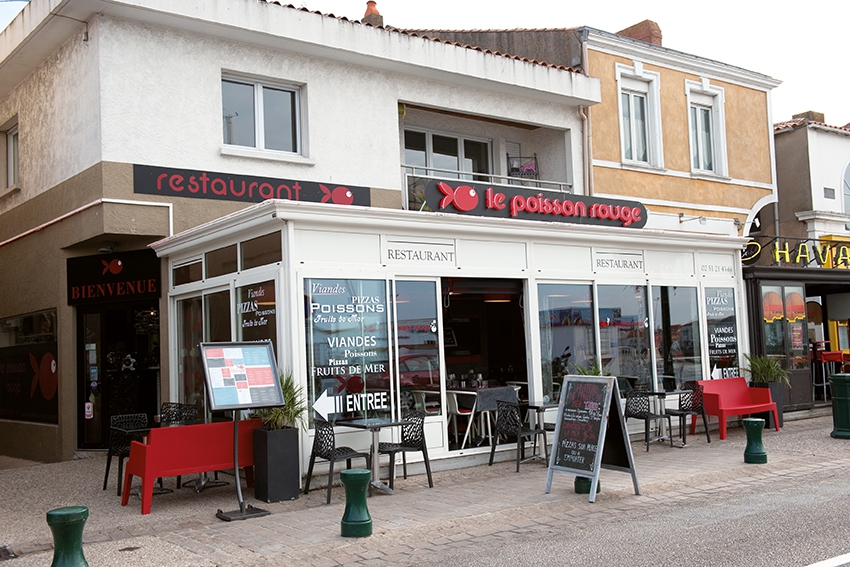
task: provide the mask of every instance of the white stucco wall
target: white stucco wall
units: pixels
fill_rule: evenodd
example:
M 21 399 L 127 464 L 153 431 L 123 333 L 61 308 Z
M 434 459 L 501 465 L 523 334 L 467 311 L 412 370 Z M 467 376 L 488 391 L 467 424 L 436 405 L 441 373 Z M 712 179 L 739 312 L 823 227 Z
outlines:
M 83 33 L 77 34 L 0 101 L 0 124 L 5 124 L 17 115 L 19 130 L 20 168 L 20 191 L 0 201 L 0 213 L 5 211 L 38 194 L 101 160 L 98 53 L 98 28 L 94 25 L 89 28 L 88 40 L 84 41 Z
M 810 170 L 812 189 L 813 210 L 839 212 L 846 212 L 843 207 L 843 182 L 845 170 L 850 164 L 850 136 L 820 130 L 808 127 Z M 835 189 L 835 199 L 825 199 L 824 194 L 824 187 Z
M 245 44 L 103 16 L 99 18 L 102 55 L 103 160 L 110 161 L 231 172 L 250 172 L 254 175 L 308 179 L 385 188 L 400 188 L 400 140 L 398 126 L 398 102 L 404 102 L 550 127 L 570 132 L 573 152 L 565 151 L 566 142 L 561 141 L 561 169 L 569 159 L 572 171 L 581 171 L 580 139 L 582 126 L 575 107 L 534 100 L 499 91 L 460 85 L 451 85 L 422 78 Z M 303 85 L 304 130 L 310 164 L 222 155 L 221 82 L 222 70 Z

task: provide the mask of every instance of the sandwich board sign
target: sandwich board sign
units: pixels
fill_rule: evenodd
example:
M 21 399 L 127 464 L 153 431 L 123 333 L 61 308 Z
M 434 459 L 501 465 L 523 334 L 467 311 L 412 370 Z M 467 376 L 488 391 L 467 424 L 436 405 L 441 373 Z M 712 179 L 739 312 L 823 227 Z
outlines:
M 563 381 L 547 478 L 546 493 L 550 492 L 554 472 L 562 472 L 591 480 L 589 501 L 594 503 L 601 467 L 631 473 L 636 494 L 640 494 L 634 463 L 615 377 L 566 375 Z

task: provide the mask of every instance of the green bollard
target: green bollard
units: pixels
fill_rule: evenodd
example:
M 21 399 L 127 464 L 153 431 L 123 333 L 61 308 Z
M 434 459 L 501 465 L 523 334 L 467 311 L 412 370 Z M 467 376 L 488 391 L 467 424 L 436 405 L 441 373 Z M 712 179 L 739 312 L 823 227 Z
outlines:
M 589 494 L 591 489 L 592 479 L 576 476 L 574 483 L 574 489 L 575 493 L 580 494 Z M 597 480 L 596 494 L 600 493 L 601 487 L 601 482 Z
M 747 437 L 747 444 L 744 453 L 744 462 L 754 464 L 764 464 L 768 462 L 765 448 L 762 441 L 762 433 L 765 423 L 765 419 L 755 418 L 744 418 L 742 421 Z
M 341 524 L 341 537 L 364 537 L 372 535 L 372 520 L 368 510 L 366 497 L 371 477 L 371 471 L 364 469 L 349 469 L 341 472 L 340 477 L 345 489 L 346 505 Z
M 850 374 L 832 374 L 829 379 L 832 396 L 833 422 L 834 430 L 830 433 L 831 437 L 836 438 L 846 439 L 850 438 Z
M 54 555 L 51 567 L 88 567 L 88 563 L 84 556 L 82 548 L 82 535 L 85 522 L 89 514 L 88 508 L 83 506 L 72 506 L 55 509 L 47 512 L 46 519 L 53 535 L 54 545 Z

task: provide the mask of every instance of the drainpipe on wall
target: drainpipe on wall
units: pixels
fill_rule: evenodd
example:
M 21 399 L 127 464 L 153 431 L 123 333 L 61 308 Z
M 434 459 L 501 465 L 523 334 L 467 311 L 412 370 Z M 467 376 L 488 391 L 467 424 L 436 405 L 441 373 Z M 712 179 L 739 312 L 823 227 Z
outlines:
M 590 196 L 594 195 L 592 161 L 592 136 L 590 118 L 590 107 L 580 107 L 583 129 L 583 160 L 586 194 Z M 588 35 L 588 31 L 583 29 L 582 48 L 582 72 L 589 77 L 588 68 L 587 39 Z

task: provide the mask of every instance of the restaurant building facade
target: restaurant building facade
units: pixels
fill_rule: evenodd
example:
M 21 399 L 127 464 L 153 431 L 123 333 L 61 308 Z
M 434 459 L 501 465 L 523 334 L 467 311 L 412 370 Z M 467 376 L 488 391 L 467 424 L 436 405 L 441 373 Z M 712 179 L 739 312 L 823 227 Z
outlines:
M 738 234 L 755 202 L 774 197 L 772 159 L 752 132 L 768 120 L 770 81 L 738 70 L 725 93 L 725 140 L 756 144 L 752 157 L 739 162 L 730 151 L 723 176 L 692 171 L 678 144 L 656 146 L 668 169 L 608 161 L 601 148 L 590 159 L 590 131 L 609 81 L 571 67 L 463 45 L 266 2 L 194 0 L 177 5 L 163 0 L 139 2 L 72 0 L 59 7 L 37 0 L 4 32 L 23 53 L 48 33 L 54 49 L 26 55 L 30 69 L 1 82 L 0 119 L 7 120 L 7 147 L 19 148 L 19 172 L 0 198 L 0 259 L 28 277 L 0 274 L 4 386 L 0 398 L 0 453 L 39 460 L 69 459 L 75 450 L 104 448 L 111 414 L 157 411 L 162 400 L 206 406 L 198 342 L 272 340 L 280 368 L 293 374 L 317 412 L 335 416 L 373 410 L 396 415 L 405 407 L 423 408 L 432 459 L 487 452 L 454 439 L 466 424 L 452 390 L 470 385 L 515 385 L 522 397 L 538 400 L 555 397 L 561 375 L 598 368 L 650 385 L 738 373 L 739 345 L 748 343 L 740 252 L 746 241 Z M 600 126 L 594 133 L 594 147 L 619 149 L 621 136 Z M 662 121 L 664 139 L 687 136 L 686 119 Z M 732 211 L 723 204 L 735 186 L 751 195 Z M 368 434 L 339 429 L 349 446 L 368 445 Z M 757 99 L 766 115 L 751 119 L 738 110 Z M 302 463 L 307 463 L 313 432 L 310 426 L 301 439 Z M 590 183 L 600 168 L 620 172 L 604 183 Z M 643 57 L 656 49 L 624 38 Z M 654 178 L 675 184 L 660 193 Z M 685 98 L 675 107 L 687 116 Z M 698 83 L 710 91 L 714 78 Z

